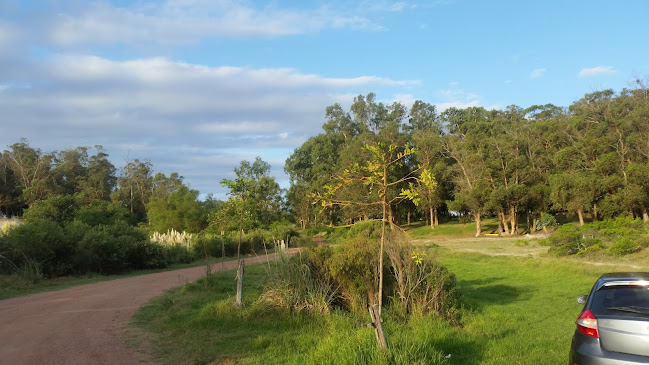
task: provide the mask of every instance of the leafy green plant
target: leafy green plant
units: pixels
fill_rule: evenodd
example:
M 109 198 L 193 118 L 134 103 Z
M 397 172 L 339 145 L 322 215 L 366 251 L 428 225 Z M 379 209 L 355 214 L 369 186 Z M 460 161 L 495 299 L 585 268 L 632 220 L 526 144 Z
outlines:
M 625 255 L 633 253 L 638 251 L 642 247 L 635 241 L 630 238 L 624 237 L 614 243 L 608 250 L 609 253 L 615 255 Z

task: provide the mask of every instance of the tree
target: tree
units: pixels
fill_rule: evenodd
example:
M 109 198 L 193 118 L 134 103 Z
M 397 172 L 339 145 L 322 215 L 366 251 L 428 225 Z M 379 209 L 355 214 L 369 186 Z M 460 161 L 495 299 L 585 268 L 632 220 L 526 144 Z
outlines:
M 376 314 L 372 316 L 374 325 L 377 330 L 377 338 L 381 347 L 388 347 L 381 330 L 381 321 L 383 290 L 383 272 L 384 252 L 386 236 L 386 223 L 393 224 L 388 218 L 388 209 L 395 200 L 404 198 L 405 195 L 389 196 L 390 189 L 412 179 L 413 172 L 404 176 L 396 177 L 392 172 L 402 166 L 405 159 L 416 151 L 408 145 L 401 149 L 395 144 L 386 145 L 380 141 L 373 144 L 366 144 L 363 149 L 367 158 L 365 163 L 356 163 L 342 172 L 327 188 L 326 195 L 319 197 L 323 205 L 377 205 L 381 207 L 381 232 L 378 269 L 379 277 L 374 279 L 377 284 L 376 298 L 369 298 L 371 306 L 377 308 Z M 359 185 L 367 186 L 374 201 L 361 200 L 363 201 L 341 199 L 336 196 L 338 191 L 344 186 Z
M 443 113 L 442 118 L 447 125 L 448 133 L 442 141 L 444 154 L 455 162 L 453 175 L 454 187 L 454 199 L 450 203 L 450 208 L 460 212 L 469 212 L 475 218 L 476 226 L 476 237 L 481 235 L 482 230 L 481 219 L 488 201 L 489 189 L 489 178 L 488 169 L 486 165 L 488 129 L 487 111 L 482 108 L 469 108 L 462 110 L 450 108 Z
M 146 206 L 151 195 L 152 187 L 152 163 L 148 161 L 142 161 L 136 159 L 127 163 L 123 169 L 122 176 L 117 180 L 118 188 L 111 196 L 112 200 L 120 203 L 127 207 L 131 212 L 136 214 L 141 221 L 145 221 L 146 217 Z
M 197 233 L 206 228 L 207 222 L 200 203 L 198 201 L 199 192 L 196 190 L 192 190 L 183 185 L 176 190 L 163 197 L 152 197 L 147 206 L 147 215 L 151 230 L 158 232 L 165 232 L 172 229 L 181 232 L 186 231 L 192 233 Z
M 49 181 L 53 157 L 51 154 L 44 153 L 39 149 L 35 149 L 30 147 L 26 139 L 22 139 L 21 142 L 11 145 L 9 150 L 3 153 L 15 177 L 22 192 L 21 199 L 24 203 L 30 207 L 37 201 L 46 198 L 52 187 L 51 181 Z
M 115 175 L 116 170 L 114 165 L 108 159 L 108 154 L 104 152 L 102 146 L 96 145 L 95 148 L 97 153 L 90 157 L 85 178 L 78 183 L 80 191 L 76 192 L 81 195 L 82 201 L 86 204 L 96 200 L 110 201 L 110 197 L 116 186 L 117 178 Z

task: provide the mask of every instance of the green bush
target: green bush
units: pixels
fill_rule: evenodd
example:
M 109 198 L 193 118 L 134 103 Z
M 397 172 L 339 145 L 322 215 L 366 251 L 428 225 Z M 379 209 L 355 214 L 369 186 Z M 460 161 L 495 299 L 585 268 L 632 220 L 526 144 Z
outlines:
M 375 279 L 378 278 L 378 256 L 379 246 L 377 241 L 364 238 L 349 239 L 349 240 L 341 245 L 338 249 L 334 250 L 328 264 L 328 270 L 334 280 L 339 287 L 346 307 L 351 310 L 357 312 L 365 312 L 368 305 L 376 300 L 369 300 L 376 297 L 377 283 Z
M 577 226 L 573 224 L 567 224 L 562 226 L 550 237 L 542 241 L 541 244 L 552 246 L 550 250 L 559 256 L 581 254 L 579 255 L 601 250 L 610 245 L 610 247 L 607 252 L 613 255 L 622 255 L 638 251 L 642 248 L 649 245 L 649 236 L 643 222 L 639 219 L 634 219 L 630 217 L 618 217 L 618 218 L 594 222 L 583 226 Z
M 379 239 L 381 236 L 381 221 L 377 220 L 370 221 L 365 221 L 359 222 L 351 226 L 350 230 L 346 233 L 347 238 L 353 238 L 357 237 L 362 238 Z M 387 227 L 385 231 L 389 230 Z
M 624 237 L 616 241 L 608 250 L 609 253 L 615 255 L 625 255 L 630 254 L 636 252 L 640 250 L 640 246 L 637 241 L 630 239 L 632 238 Z
M 536 225 L 536 230 L 539 231 L 543 230 L 552 229 L 558 226 L 557 220 L 556 219 L 553 215 L 543 212 L 541 215 L 540 219 L 537 220 Z
M 73 195 L 55 195 L 44 200 L 38 201 L 31 207 L 26 210 L 23 217 L 28 221 L 44 221 L 42 220 L 52 221 L 61 224 L 72 221 L 74 218 L 75 211 L 80 207 Z
M 329 313 L 332 309 L 336 295 L 336 291 L 332 283 L 314 276 L 306 258 L 295 256 L 288 258 L 285 254 L 281 254 L 279 260 L 268 264 L 267 275 L 268 279 L 259 301 L 275 307 L 288 309 L 296 312 L 323 313 Z
M 3 254 L 4 272 L 13 272 L 30 269 L 32 267 L 39 267 L 43 276 L 48 277 L 67 275 L 73 271 L 72 258 L 75 253 L 75 242 L 66 236 L 63 228 L 55 222 L 47 220 L 36 220 L 16 227 L 9 231 L 4 241 Z
M 411 314 L 420 317 L 430 314 L 434 314 L 455 322 L 459 319 L 458 310 L 459 304 L 456 277 L 444 267 L 440 265 L 424 251 L 418 251 L 410 245 L 406 239 L 397 237 L 393 235 L 386 245 L 386 251 L 392 269 L 391 273 L 394 278 L 394 292 L 392 306 L 397 313 L 406 318 Z
M 108 225 L 113 224 L 117 221 L 123 221 L 131 225 L 135 225 L 137 222 L 137 217 L 127 209 L 118 205 L 102 200 L 93 200 L 90 205 L 84 205 L 74 212 L 74 219 L 82 222 L 90 226 L 96 226 L 100 224 Z

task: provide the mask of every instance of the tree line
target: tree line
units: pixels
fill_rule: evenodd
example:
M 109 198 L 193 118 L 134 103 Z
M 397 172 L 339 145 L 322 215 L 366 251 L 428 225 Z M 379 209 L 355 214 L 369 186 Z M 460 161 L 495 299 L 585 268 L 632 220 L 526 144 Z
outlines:
M 416 175 L 435 182 L 414 186 L 406 180 L 384 191 L 389 197 L 388 220 L 395 224 L 420 216 L 433 227 L 437 225 L 441 216 L 456 212 L 476 222 L 476 235 L 481 234 L 481 219 L 486 216 L 498 217 L 500 234 L 519 234 L 520 230 L 535 231 L 542 215 L 562 212 L 577 218 L 582 226 L 586 218 L 596 220 L 627 215 L 649 221 L 649 109 L 648 87 L 638 80 L 637 87 L 616 92 L 607 90 L 590 93 L 565 108 L 549 104 L 524 108 L 512 105 L 500 110 L 487 110 L 481 107 L 450 108 L 440 113 L 434 105 L 418 100 L 409 109 L 401 103 L 385 104 L 376 100 L 375 94 L 359 95 L 347 111 L 337 103 L 327 107 L 323 132 L 306 140 L 286 161 L 285 170 L 292 180 L 287 196 L 294 218 L 303 226 L 341 224 L 381 216 L 378 206 L 369 204 L 332 205 L 319 203 L 335 181 L 357 166 L 372 160 L 372 149 L 397 146 L 401 152 L 415 150 L 400 165 L 389 170 L 386 182 L 397 182 L 405 176 Z M 379 191 L 359 182 L 333 186 L 338 200 L 362 202 L 377 201 Z M 414 205 L 411 199 L 398 199 L 400 195 L 415 189 L 419 205 Z
M 151 231 L 164 232 L 171 229 L 196 233 L 204 230 L 212 224 L 217 225 L 216 230 L 237 230 L 239 216 L 244 206 L 246 214 L 246 229 L 268 224 L 285 218 L 282 191 L 274 178 L 269 175 L 270 165 L 259 158 L 252 162 L 242 161 L 239 167 L 234 169 L 237 181 L 245 181 L 245 192 L 250 199 L 243 205 L 233 197 L 226 201 L 217 200 L 210 194 L 203 202 L 199 198 L 199 192 L 188 187 L 184 182 L 184 178 L 176 172 L 167 175 L 155 171 L 150 161 L 136 159 L 128 161 L 119 171 L 108 159 L 108 155 L 100 145 L 93 148 L 81 147 L 59 151 L 45 152 L 38 148 L 32 147 L 25 138 L 0 153 L 0 217 L 25 217 L 50 219 L 60 222 L 73 219 L 73 213 L 85 207 L 97 207 L 107 211 L 120 211 L 122 219 L 134 225 L 140 223 L 146 225 Z

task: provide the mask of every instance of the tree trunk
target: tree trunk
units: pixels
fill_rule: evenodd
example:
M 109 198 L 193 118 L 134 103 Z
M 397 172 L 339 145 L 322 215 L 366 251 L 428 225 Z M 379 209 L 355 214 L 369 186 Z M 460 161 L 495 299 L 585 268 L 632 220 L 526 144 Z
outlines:
M 510 235 L 509 225 L 508 225 L 506 217 L 503 211 L 500 211 L 498 215 L 499 215 L 499 225 L 503 226 L 502 227 L 502 232 L 507 235 Z
M 580 226 L 583 226 L 584 224 L 584 214 L 583 207 L 582 209 L 581 207 L 577 209 L 577 212 L 579 220 Z
M 510 210 L 509 215 L 511 227 L 510 231 L 512 235 L 517 235 L 518 233 L 518 222 L 516 208 L 514 205 L 510 205 Z
M 411 223 L 411 210 L 412 209 L 408 208 L 407 215 L 407 224 L 410 225 Z
M 646 209 L 644 205 L 641 204 L 640 207 L 642 214 L 643 222 L 645 223 L 649 223 L 649 214 Z
M 429 211 L 430 213 L 430 228 L 433 229 L 435 228 L 434 224 L 434 220 L 433 209 L 432 206 Z
M 476 220 L 476 233 L 475 237 L 479 237 L 480 236 L 482 231 L 481 226 L 481 215 L 479 211 L 475 213 L 474 216 Z
M 439 224 L 439 222 L 438 211 L 436 207 L 433 211 L 434 215 L 434 225 L 436 228 Z
M 500 213 L 497 214 L 498 218 L 498 225 L 497 232 L 500 236 L 501 235 L 503 231 L 503 227 L 502 220 Z
M 593 210 L 592 217 L 593 221 L 598 221 L 598 209 L 597 204 L 594 204 L 593 206 Z

